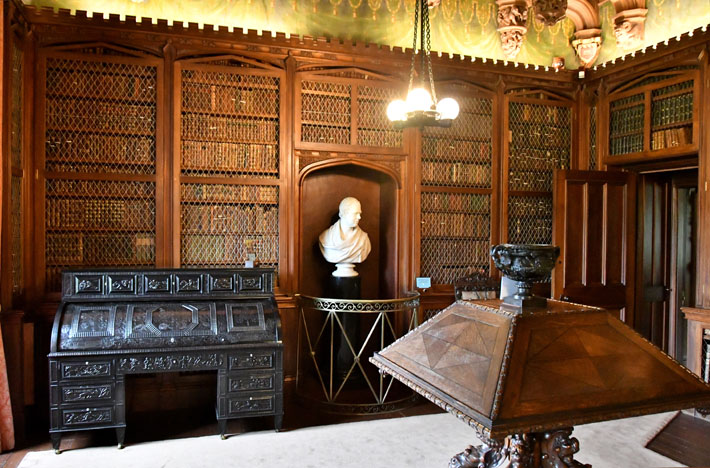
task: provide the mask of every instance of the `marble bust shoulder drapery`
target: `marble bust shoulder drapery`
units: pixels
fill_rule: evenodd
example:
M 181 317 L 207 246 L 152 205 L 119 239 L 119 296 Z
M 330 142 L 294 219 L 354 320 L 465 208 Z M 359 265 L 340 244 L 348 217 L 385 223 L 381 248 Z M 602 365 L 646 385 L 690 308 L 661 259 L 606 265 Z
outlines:
M 361 203 L 353 197 L 345 197 L 339 205 L 339 220 L 319 235 L 319 242 L 321 251 L 325 259 L 331 263 L 361 263 L 366 259 L 371 250 L 371 244 L 368 235 L 358 225 L 361 215 Z

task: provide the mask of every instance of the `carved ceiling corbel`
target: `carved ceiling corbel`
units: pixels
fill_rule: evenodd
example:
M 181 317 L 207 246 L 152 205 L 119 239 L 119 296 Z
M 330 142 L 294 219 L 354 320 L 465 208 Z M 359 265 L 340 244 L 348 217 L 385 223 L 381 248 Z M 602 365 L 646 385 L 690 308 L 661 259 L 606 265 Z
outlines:
M 601 33 L 601 29 L 592 28 L 594 29 L 589 29 L 579 30 L 575 32 L 575 38 L 571 43 L 574 48 L 578 59 L 583 68 L 590 68 L 594 63 L 600 54 L 602 41 Z
M 643 44 L 645 28 L 645 23 L 646 15 L 648 11 L 645 7 L 646 3 L 645 0 L 610 0 L 614 6 L 616 14 L 613 19 L 614 25 L 614 32 L 616 39 L 617 45 L 620 49 L 627 50 L 634 50 L 638 48 Z
M 528 5 L 526 0 L 495 0 L 498 6 L 497 21 L 498 27 L 497 29 L 500 35 L 503 52 L 506 58 L 513 59 L 517 56 L 522 46 L 527 29 Z
M 537 21 L 548 26 L 552 26 L 561 20 L 565 18 L 568 7 L 568 0 L 532 0 L 532 6 L 535 13 L 535 17 Z

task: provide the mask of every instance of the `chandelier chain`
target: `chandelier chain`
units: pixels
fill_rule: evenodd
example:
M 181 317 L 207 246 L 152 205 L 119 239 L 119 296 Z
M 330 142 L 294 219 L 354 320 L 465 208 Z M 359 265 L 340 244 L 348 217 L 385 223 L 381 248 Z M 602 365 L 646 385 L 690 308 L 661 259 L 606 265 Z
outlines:
M 419 27 L 419 13 L 420 5 L 422 0 L 415 0 L 414 20 L 413 37 L 413 48 L 412 59 L 410 69 L 410 73 L 408 91 L 412 90 L 415 71 L 416 67 L 417 49 L 417 34 Z
M 426 72 L 428 76 L 431 95 L 433 103 L 437 103 L 437 99 L 435 91 L 430 50 L 431 52 L 431 45 L 430 40 L 431 34 L 429 18 L 429 11 L 425 0 L 422 0 L 422 22 L 424 26 L 425 32 L 423 33 L 426 37 L 426 48 L 424 51 L 424 58 L 426 61 Z

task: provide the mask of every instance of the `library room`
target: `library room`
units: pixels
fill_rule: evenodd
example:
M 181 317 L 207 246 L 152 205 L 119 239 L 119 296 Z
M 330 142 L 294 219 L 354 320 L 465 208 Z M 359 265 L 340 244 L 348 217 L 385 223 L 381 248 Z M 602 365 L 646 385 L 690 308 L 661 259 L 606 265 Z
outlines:
M 344 468 L 710 467 L 710 30 L 710 1 L 696 0 L 2 0 L 0 45 L 0 468 L 197 467 L 338 466 Z

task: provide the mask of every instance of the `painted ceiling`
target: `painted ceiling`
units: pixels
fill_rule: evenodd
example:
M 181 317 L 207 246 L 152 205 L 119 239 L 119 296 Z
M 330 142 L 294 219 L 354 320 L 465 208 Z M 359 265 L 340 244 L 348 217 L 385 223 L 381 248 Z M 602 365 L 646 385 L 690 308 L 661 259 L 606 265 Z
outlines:
M 411 47 L 414 0 L 179 0 L 32 0 L 23 0 L 23 4 L 110 14 L 128 15 L 145 18 L 242 28 L 302 35 L 321 36 L 401 47 Z M 430 11 L 432 50 L 437 51 L 503 60 L 504 56 L 496 28 L 496 5 L 494 0 L 442 0 L 440 5 Z M 642 47 L 657 43 L 710 23 L 710 0 L 647 0 L 645 35 Z M 576 27 L 570 19 L 565 19 L 550 27 L 541 24 L 530 13 L 524 43 L 516 58 L 518 62 L 549 66 L 555 56 L 563 57 L 567 68 L 577 69 L 579 63 L 571 45 Z M 603 43 L 596 63 L 602 63 L 630 52 L 617 46 L 613 30 L 614 7 L 610 0 L 599 6 Z

